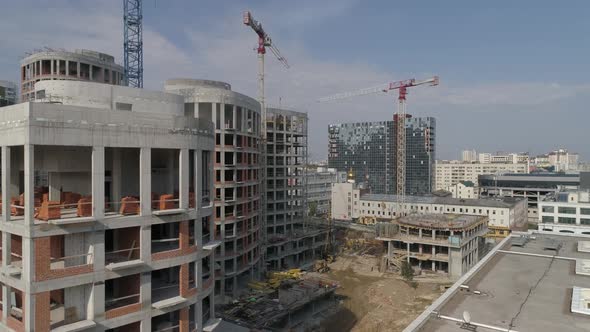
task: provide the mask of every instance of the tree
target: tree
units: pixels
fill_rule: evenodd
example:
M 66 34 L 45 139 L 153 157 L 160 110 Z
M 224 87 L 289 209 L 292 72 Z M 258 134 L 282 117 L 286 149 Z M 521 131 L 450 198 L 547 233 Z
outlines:
M 414 272 L 412 267 L 410 263 L 406 260 L 403 260 L 401 266 L 400 273 L 402 277 L 405 281 L 410 282 L 413 280 L 413 276 Z
M 316 216 L 317 210 L 317 202 L 314 201 L 309 203 L 309 215 L 312 216 Z

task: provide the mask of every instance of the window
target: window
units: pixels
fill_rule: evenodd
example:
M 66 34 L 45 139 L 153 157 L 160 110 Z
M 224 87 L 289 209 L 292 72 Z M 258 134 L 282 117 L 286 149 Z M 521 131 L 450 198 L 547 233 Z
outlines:
M 542 216 L 542 222 L 547 223 L 553 223 L 554 221 L 554 217 L 552 216 Z
M 574 207 L 558 207 L 558 213 L 569 214 L 576 214 L 576 208 Z
M 590 215 L 590 208 L 580 208 L 580 214 L 586 215 Z
M 552 206 L 543 206 L 542 208 L 542 212 L 553 213 L 554 211 L 554 207 Z
M 132 111 L 132 104 L 128 103 L 124 103 L 116 102 L 116 110 L 123 111 Z
M 566 224 L 574 224 L 576 223 L 576 219 L 571 217 L 559 217 L 558 220 L 559 223 Z
M 584 218 L 580 219 L 580 224 L 585 225 L 590 225 L 590 219 L 589 219 Z

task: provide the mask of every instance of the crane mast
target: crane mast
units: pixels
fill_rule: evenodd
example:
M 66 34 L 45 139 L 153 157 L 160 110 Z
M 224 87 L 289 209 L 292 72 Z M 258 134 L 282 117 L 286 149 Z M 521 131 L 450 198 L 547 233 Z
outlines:
M 125 81 L 126 85 L 138 88 L 143 88 L 143 52 L 142 29 L 142 0 L 123 0 L 124 12 L 124 59 Z
M 262 119 L 262 134 L 264 139 L 266 139 L 266 121 L 267 115 L 265 101 L 265 73 L 264 56 L 266 53 L 266 48 L 268 48 L 285 68 L 289 68 L 290 67 L 286 59 L 282 55 L 270 37 L 263 28 L 261 23 L 254 19 L 249 11 L 245 11 L 243 18 L 243 23 L 251 28 L 258 36 L 258 46 L 257 50 L 259 66 L 258 75 L 258 96 L 261 107 Z
M 392 90 L 398 90 L 398 109 L 394 116 L 394 124 L 396 132 L 396 191 L 397 199 L 396 208 L 398 217 L 403 215 L 402 211 L 406 193 L 406 127 L 405 125 L 407 116 L 406 109 L 406 103 L 407 89 L 411 87 L 428 84 L 428 85 L 435 86 L 439 84 L 439 76 L 420 81 L 413 79 L 391 82 L 380 86 L 362 89 L 350 92 L 336 94 L 331 96 L 321 98 L 317 101 L 323 102 L 348 98 L 352 97 L 377 93 L 382 92 L 388 92 Z

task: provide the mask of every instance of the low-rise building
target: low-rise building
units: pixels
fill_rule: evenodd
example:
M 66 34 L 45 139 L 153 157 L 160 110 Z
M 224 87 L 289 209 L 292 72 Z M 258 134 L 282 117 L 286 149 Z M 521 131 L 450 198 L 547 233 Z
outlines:
M 489 174 L 514 173 L 519 173 L 524 174 L 529 173 L 529 166 L 528 162 L 514 162 L 510 161 L 502 162 L 493 161 L 481 162 L 469 162 L 437 160 L 435 164 L 435 190 L 441 189 L 448 190 L 447 188 L 463 181 L 470 181 L 474 183 L 477 188 L 478 176 Z
M 324 216 L 328 214 L 330 207 L 332 184 L 337 183 L 342 183 L 346 182 L 346 172 L 339 172 L 334 168 L 318 167 L 314 169 L 307 169 L 306 176 L 308 211 L 309 216 Z
M 480 175 L 478 178 L 479 197 L 508 197 L 523 198 L 527 200 L 528 208 L 528 221 L 532 223 L 536 223 L 538 219 L 538 210 L 537 203 L 545 197 L 556 193 L 561 190 L 566 190 L 577 189 L 580 185 L 580 174 L 546 173 L 533 173 L 529 174 Z
M 570 233 L 579 234 L 590 234 L 590 191 L 573 191 L 571 192 L 559 192 L 538 203 L 539 209 L 538 230 L 548 232 Z
M 401 264 L 405 259 L 415 270 L 436 272 L 447 274 L 450 278 L 457 279 L 479 261 L 481 239 L 487 234 L 488 217 L 484 216 L 475 216 L 452 214 L 424 214 L 422 215 L 411 215 L 394 220 L 393 223 L 381 223 L 376 226 L 376 235 L 377 239 L 385 242 L 387 246 L 387 252 L 386 259 L 388 268 L 396 268 L 401 269 Z
M 481 216 L 488 217 L 489 236 L 505 237 L 513 230 L 525 229 L 527 225 L 527 200 L 511 198 L 491 199 L 462 199 L 449 197 L 429 196 L 406 196 L 404 203 L 398 203 L 397 195 L 388 195 L 370 194 L 365 190 L 352 183 L 341 183 L 333 185 L 332 196 L 332 217 L 338 220 L 355 221 L 369 217 L 379 220 L 390 221 L 400 216 L 411 214 L 455 214 Z M 401 213 L 396 212 L 399 205 Z
M 590 301 L 590 243 L 587 236 L 575 236 L 564 234 L 527 233 L 512 236 L 505 239 L 494 248 L 402 331 L 405 332 L 445 332 L 468 331 L 549 331 L 574 332 L 590 330 L 590 311 L 587 305 Z
M 473 181 L 462 181 L 454 185 L 450 186 L 445 189 L 450 192 L 453 198 L 468 199 L 474 199 L 478 197 L 475 188 Z

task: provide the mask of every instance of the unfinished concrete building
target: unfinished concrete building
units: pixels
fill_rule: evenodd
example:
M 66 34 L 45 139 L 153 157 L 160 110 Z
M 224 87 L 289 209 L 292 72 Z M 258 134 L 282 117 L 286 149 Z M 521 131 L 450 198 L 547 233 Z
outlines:
M 261 188 L 262 168 L 260 154 L 261 127 L 260 104 L 254 99 L 231 90 L 231 86 L 226 83 L 214 81 L 187 79 L 172 79 L 166 81 L 164 90 L 184 96 L 185 106 L 184 111 L 186 116 L 213 121 L 215 125 L 214 207 L 215 238 L 222 242 L 215 256 L 216 279 L 215 292 L 221 301 L 230 300 L 238 295 L 241 290 L 245 290 L 248 282 L 261 276 Z
M 202 331 L 214 316 L 213 286 L 214 282 L 213 266 L 216 243 L 213 238 L 212 201 L 212 155 L 214 147 L 213 124 L 208 120 L 184 116 L 184 99 L 177 95 L 88 82 L 55 80 L 36 83 L 36 94 L 62 96 L 63 103 L 46 103 L 43 99 L 5 107 L 0 111 L 1 171 L 1 217 L 0 228 L 2 239 L 0 286 L 1 292 L 0 331 L 109 331 Z
M 419 272 L 428 271 L 446 274 L 453 279 L 457 279 L 465 273 L 479 261 L 480 254 L 483 249 L 483 238 L 488 231 L 487 226 L 488 218 L 484 216 L 475 216 L 448 214 L 444 215 L 436 214 L 427 214 L 423 215 L 411 215 L 397 219 L 390 223 L 376 224 L 376 238 L 385 242 L 387 253 L 387 268 L 401 268 L 402 261 L 406 260 Z
M 117 85 L 122 85 L 124 82 L 124 68 L 116 63 L 113 56 L 95 51 L 82 49 L 78 49 L 73 52 L 62 50 L 55 50 L 47 49 L 28 56 L 21 60 L 21 101 L 25 102 L 34 99 L 34 87 L 36 82 L 47 80 L 78 80 Z
M 323 246 L 326 240 L 326 234 L 324 230 L 306 225 L 307 200 L 305 178 L 305 166 L 307 162 L 307 138 L 308 118 L 306 113 L 283 109 L 273 108 L 268 108 L 266 126 L 267 136 L 266 155 L 266 257 L 268 269 L 275 270 L 311 266 L 315 259 L 320 257 Z

